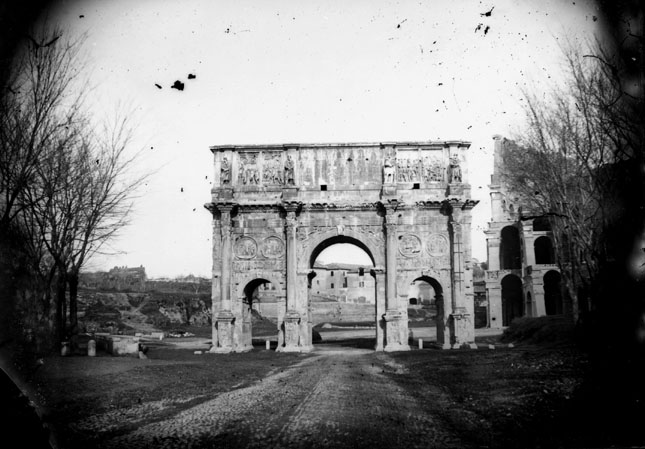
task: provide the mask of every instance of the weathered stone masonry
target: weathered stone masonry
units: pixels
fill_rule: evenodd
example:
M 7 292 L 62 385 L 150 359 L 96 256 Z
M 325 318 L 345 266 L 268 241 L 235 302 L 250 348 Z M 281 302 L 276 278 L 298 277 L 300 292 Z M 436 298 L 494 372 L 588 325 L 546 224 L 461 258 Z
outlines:
M 371 256 L 373 266 L 366 269 L 375 280 L 376 350 L 395 351 L 408 349 L 407 299 L 401 296 L 414 280 L 424 280 L 432 285 L 438 297 L 437 342 L 444 348 L 460 347 L 474 343 L 473 297 L 470 236 L 471 210 L 477 203 L 471 200 L 466 153 L 471 143 L 459 141 L 421 142 L 229 146 L 211 146 L 214 157 L 215 179 L 211 203 L 205 204 L 213 218 L 213 353 L 251 350 L 251 328 L 248 306 L 244 301 L 250 286 L 267 281 L 276 287 L 276 296 L 280 298 L 277 330 L 279 351 L 305 352 L 312 349 L 312 327 L 309 294 L 315 259 L 324 248 L 337 243 L 349 243 L 359 246 Z

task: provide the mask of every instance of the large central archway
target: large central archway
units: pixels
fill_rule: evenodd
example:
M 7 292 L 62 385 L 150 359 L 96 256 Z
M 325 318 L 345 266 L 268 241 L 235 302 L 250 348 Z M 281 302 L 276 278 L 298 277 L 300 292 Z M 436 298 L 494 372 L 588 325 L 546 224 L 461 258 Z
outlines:
M 374 258 L 367 246 L 358 239 L 342 234 L 325 239 L 313 248 L 309 260 L 308 289 L 308 310 L 313 329 L 312 342 L 335 343 L 351 341 L 361 346 L 376 346 L 378 320 L 376 313 L 376 281 L 373 275 Z

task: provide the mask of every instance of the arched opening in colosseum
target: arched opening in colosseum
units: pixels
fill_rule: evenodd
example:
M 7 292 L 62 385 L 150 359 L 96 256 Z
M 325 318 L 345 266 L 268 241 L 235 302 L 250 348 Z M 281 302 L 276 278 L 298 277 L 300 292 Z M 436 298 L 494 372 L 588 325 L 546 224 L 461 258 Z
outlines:
M 502 310 L 503 326 L 509 326 L 513 319 L 523 316 L 523 298 L 522 281 L 517 275 L 509 274 L 503 278 L 501 283 L 502 291 Z
M 544 293 L 545 311 L 547 315 L 557 315 L 563 313 L 563 305 L 561 287 L 561 276 L 559 272 L 554 270 L 550 270 L 545 274 L 543 279 L 544 285 Z
M 500 255 L 500 268 L 504 270 L 511 269 L 521 269 L 521 251 L 519 233 L 518 229 L 514 226 L 505 226 L 501 232 Z
M 374 261 L 369 249 L 360 241 L 351 237 L 340 235 L 321 242 L 313 251 L 310 260 L 310 271 L 308 275 L 308 285 L 309 307 L 314 332 L 313 341 L 318 342 L 317 334 L 321 335 L 322 343 L 352 339 L 359 339 L 367 345 L 373 344 L 375 335 L 376 317 L 376 280 L 373 275 Z
M 555 264 L 555 259 L 553 246 L 550 238 L 546 236 L 541 236 L 535 240 L 534 244 L 535 258 L 536 264 Z

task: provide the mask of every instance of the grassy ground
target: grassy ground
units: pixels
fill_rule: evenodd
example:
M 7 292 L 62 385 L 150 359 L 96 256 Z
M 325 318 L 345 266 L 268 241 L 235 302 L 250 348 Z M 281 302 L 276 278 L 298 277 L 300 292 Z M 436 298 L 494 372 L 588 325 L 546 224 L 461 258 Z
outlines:
M 49 412 L 49 417 L 57 430 L 62 447 L 82 448 L 91 436 L 77 430 L 70 424 L 92 414 L 110 412 L 117 414 L 127 414 L 131 408 L 147 404 L 164 407 L 168 415 L 176 414 L 220 393 L 244 387 L 259 381 L 266 376 L 293 364 L 307 356 L 298 354 L 286 354 L 256 349 L 249 353 L 218 356 L 209 354 L 195 355 L 192 350 L 171 349 L 164 346 L 150 349 L 148 361 L 129 357 L 112 357 L 104 355 L 95 358 L 83 357 L 53 357 L 44 359 L 44 367 L 32 376 L 31 383 L 37 386 L 41 402 Z M 125 430 L 116 428 L 113 434 L 117 435 Z
M 394 354 L 393 358 L 407 369 L 396 377 L 397 383 L 410 392 L 416 394 L 432 412 L 439 415 L 445 424 L 461 435 L 475 447 L 525 448 L 536 447 L 578 446 L 583 435 L 578 427 L 569 434 L 567 426 L 573 422 L 574 397 L 583 380 L 586 365 L 583 357 L 571 346 L 557 348 L 532 346 L 509 349 L 442 351 L 414 351 Z
M 638 430 L 641 417 L 631 415 L 623 409 L 608 406 L 601 393 L 589 387 L 589 363 L 586 356 L 570 340 L 571 327 L 556 319 L 517 321 L 502 337 L 507 342 L 514 341 L 515 347 L 489 349 L 482 344 L 478 350 L 449 350 L 428 349 L 378 355 L 391 361 L 392 369 L 382 372 L 394 383 L 418 399 L 425 409 L 474 447 L 505 448 L 592 447 L 645 445 L 645 433 Z M 288 354 L 265 351 L 263 344 L 248 353 L 217 356 L 208 354 L 195 355 L 192 350 L 173 349 L 161 345 L 150 348 L 148 361 L 125 357 L 50 357 L 28 374 L 28 380 L 39 393 L 38 399 L 49 411 L 49 417 L 57 427 L 65 447 L 83 447 L 89 437 L 71 424 L 95 413 L 109 411 L 116 414 L 127 414 L 133 407 L 162 406 L 170 416 L 218 394 L 260 382 L 268 375 L 297 363 L 310 355 Z M 373 348 L 373 339 L 356 339 L 333 343 L 339 346 Z M 501 343 L 497 337 L 486 337 L 486 343 Z M 114 436 L 126 429 L 114 428 Z

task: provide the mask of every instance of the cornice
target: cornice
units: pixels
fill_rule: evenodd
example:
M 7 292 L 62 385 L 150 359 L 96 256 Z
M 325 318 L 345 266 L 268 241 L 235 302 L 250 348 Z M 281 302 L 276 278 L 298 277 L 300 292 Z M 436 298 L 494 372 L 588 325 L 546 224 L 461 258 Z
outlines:
M 438 140 L 434 141 L 401 141 L 379 142 L 352 142 L 330 143 L 317 143 L 263 144 L 229 144 L 209 146 L 211 152 L 237 151 L 241 152 L 250 151 L 260 151 L 264 150 L 273 151 L 286 151 L 290 149 L 294 149 L 298 150 L 305 149 L 327 149 L 350 148 L 363 148 L 374 147 L 378 148 L 391 147 L 397 148 L 416 147 L 414 148 L 422 147 L 440 149 L 452 146 L 464 147 L 468 148 L 471 144 L 471 141 L 453 140 Z

